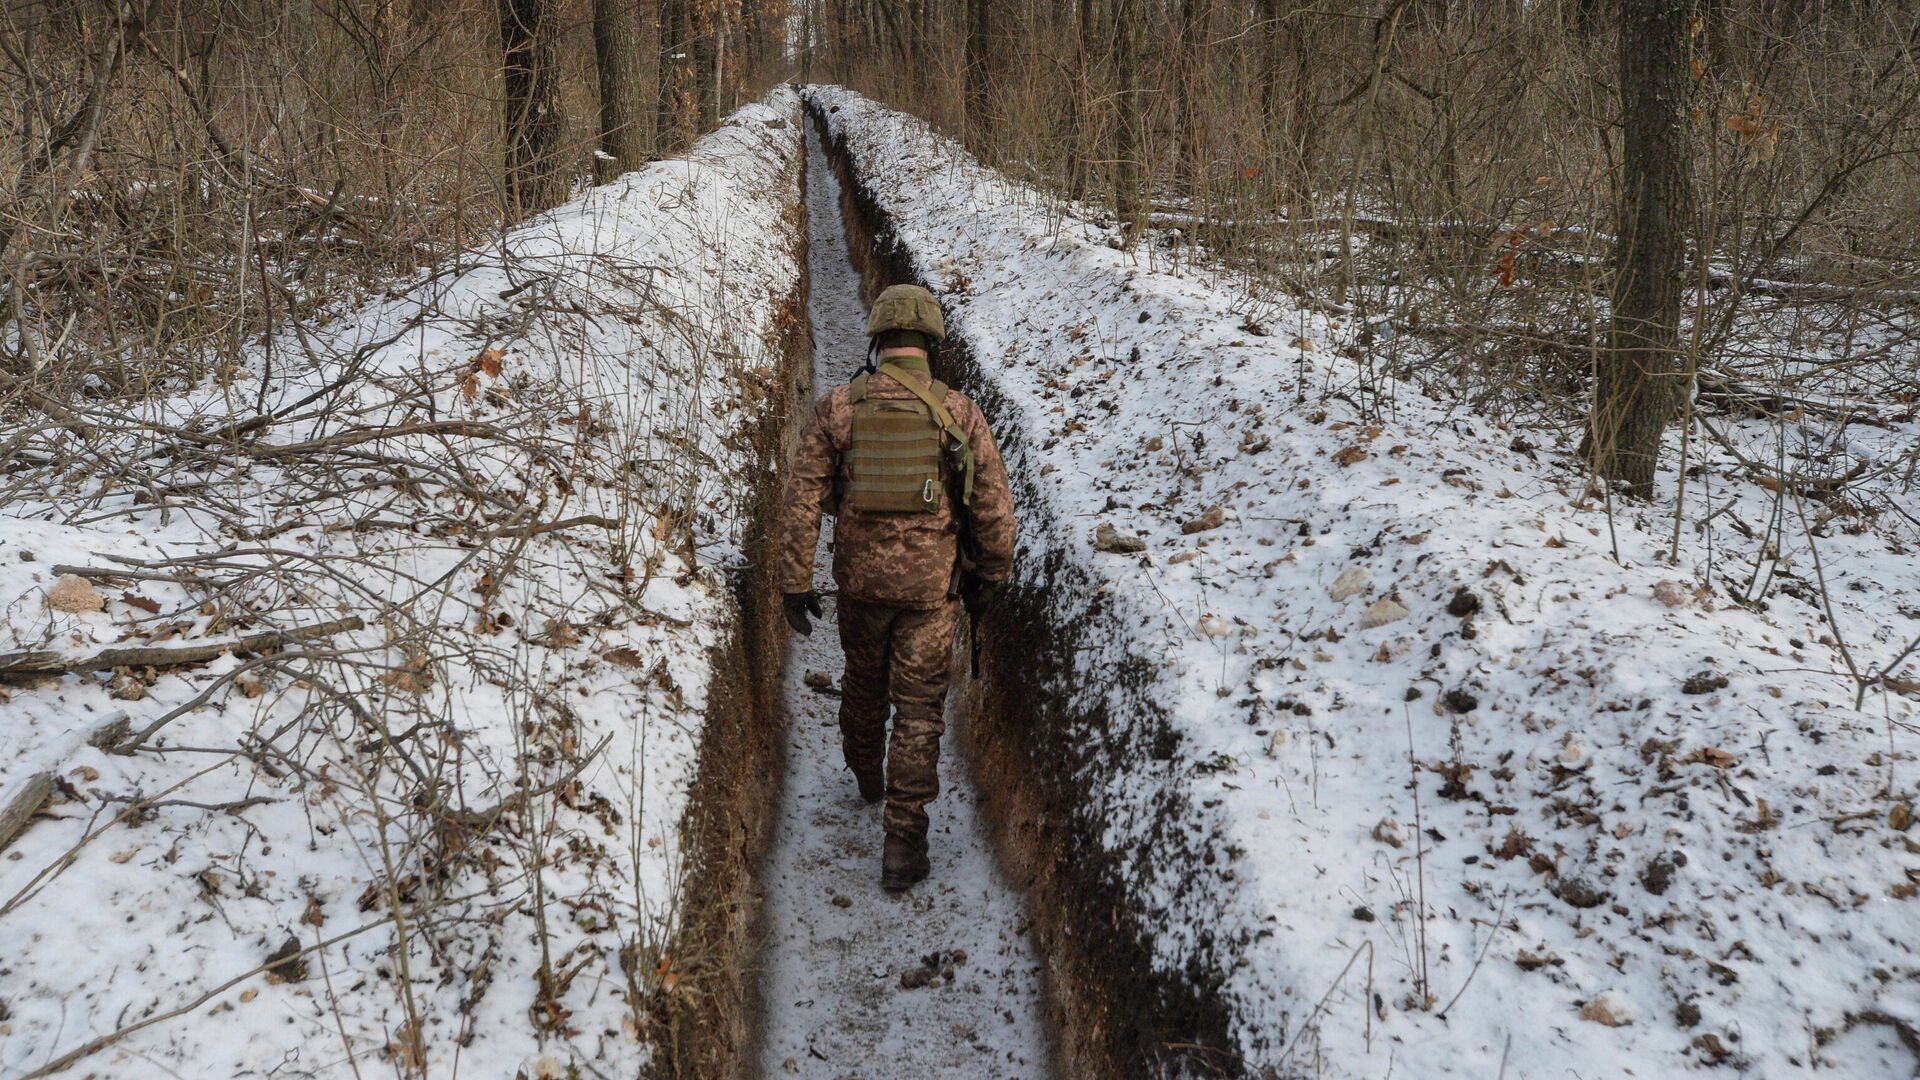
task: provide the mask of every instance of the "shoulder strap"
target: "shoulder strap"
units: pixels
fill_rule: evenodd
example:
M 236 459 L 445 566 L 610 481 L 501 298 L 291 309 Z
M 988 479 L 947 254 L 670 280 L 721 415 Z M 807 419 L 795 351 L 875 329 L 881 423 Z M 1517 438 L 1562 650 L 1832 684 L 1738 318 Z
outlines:
M 892 378 L 914 394 L 929 406 L 942 429 L 958 433 L 955 417 L 946 409 L 943 400 L 947 388 L 936 380 L 933 384 L 937 391 L 924 388 L 905 371 L 891 364 L 882 364 L 878 371 Z
M 868 372 L 861 372 L 850 382 L 851 401 L 857 403 L 865 399 L 868 386 Z

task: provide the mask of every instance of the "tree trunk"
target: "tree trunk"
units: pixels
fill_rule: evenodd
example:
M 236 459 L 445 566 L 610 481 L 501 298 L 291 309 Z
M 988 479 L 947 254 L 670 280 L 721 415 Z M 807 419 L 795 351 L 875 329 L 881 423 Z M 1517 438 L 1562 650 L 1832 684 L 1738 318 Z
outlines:
M 715 4 L 702 2 L 687 5 L 688 50 L 691 54 L 687 141 L 713 126 L 719 114 L 720 90 L 719 53 L 721 28 L 725 15 Z
M 1314 42 L 1307 12 L 1295 6 L 1290 35 L 1294 57 L 1294 75 L 1286 150 L 1290 157 L 1287 175 L 1295 215 L 1305 218 L 1314 215 L 1314 158 L 1316 150 L 1316 133 L 1312 94 L 1313 52 Z
M 904 64 L 910 79 L 919 79 L 923 77 L 923 62 L 925 58 L 922 40 L 924 34 L 921 4 L 916 0 L 910 0 L 904 7 L 904 32 L 901 51 Z
M 659 70 L 660 91 L 653 126 L 653 154 L 659 158 L 672 158 L 684 143 L 690 126 L 685 121 L 685 99 L 691 90 L 691 20 L 687 15 L 688 0 L 661 0 L 658 8 L 660 53 Z
M 800 81 L 804 84 L 810 84 L 813 80 L 814 39 L 816 31 L 815 14 L 816 0 L 800 0 L 802 7 L 802 18 L 800 42 Z
M 1093 103 L 1095 99 L 1092 88 L 1094 44 L 1093 27 L 1093 0 L 1078 0 L 1077 26 L 1077 46 L 1075 56 L 1075 85 L 1069 102 L 1072 112 L 1071 132 L 1073 141 L 1068 170 L 1069 197 L 1077 201 L 1084 197 L 1093 154 L 1095 122 Z
M 1144 134 L 1142 93 L 1139 66 L 1141 0 L 1114 0 L 1113 68 L 1116 82 L 1115 98 L 1117 118 L 1114 146 L 1114 202 L 1118 216 L 1129 224 L 1129 237 L 1135 235 L 1144 226 L 1141 149 Z
M 1258 62 L 1262 126 L 1268 133 L 1278 130 L 1282 122 L 1281 106 L 1283 17 L 1282 0 L 1259 0 L 1257 11 L 1261 43 L 1260 58 Z M 1285 141 L 1283 136 L 1275 142 Z
M 1689 129 L 1691 4 L 1666 0 L 1622 0 L 1619 45 L 1622 111 L 1625 133 L 1616 271 L 1610 332 L 1598 368 L 1586 448 L 1590 462 L 1603 478 L 1624 484 L 1629 496 L 1650 497 L 1661 436 L 1685 393 L 1686 376 L 1676 354 L 1688 237 L 1694 227 Z
M 991 0 L 968 0 L 969 22 L 965 48 L 965 83 L 964 120 L 967 144 L 977 154 L 984 152 L 988 127 L 989 89 L 989 55 L 991 27 Z
M 558 97 L 557 43 L 558 25 L 547 0 L 499 0 L 505 107 L 505 178 L 509 214 L 516 217 L 550 208 L 566 201 L 567 187 L 559 145 L 562 128 Z
M 649 94 L 641 72 L 641 28 L 634 0 L 593 0 L 592 25 L 600 109 L 599 152 L 595 165 L 596 179 L 603 184 L 647 161 Z
M 1204 213 L 1204 127 L 1209 103 L 1203 101 L 1202 87 L 1207 67 L 1206 40 L 1211 8 L 1204 0 L 1181 0 L 1179 11 L 1179 34 L 1176 109 L 1180 168 L 1190 196 L 1195 200 L 1194 211 Z

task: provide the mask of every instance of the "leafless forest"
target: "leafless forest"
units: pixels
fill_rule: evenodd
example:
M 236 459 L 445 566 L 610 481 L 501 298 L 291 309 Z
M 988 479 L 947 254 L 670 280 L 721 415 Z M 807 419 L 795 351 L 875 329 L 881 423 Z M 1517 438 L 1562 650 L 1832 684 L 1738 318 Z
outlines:
M 1807 538 L 1816 585 L 1794 584 L 1830 632 L 1854 702 L 1893 689 L 1920 641 L 1856 662 L 1845 641 L 1888 629 L 1842 624 L 1812 538 L 1915 519 L 1920 398 L 1920 0 L 0 0 L 0 506 L 11 507 L 17 651 L 0 654 L 0 712 L 70 720 L 50 686 L 145 707 L 85 737 L 132 777 L 105 796 L 71 790 L 66 748 L 0 812 L 0 849 L 42 810 L 93 801 L 97 819 L 0 891 L 0 920 L 31 911 L 99 838 L 184 806 L 212 850 L 247 850 L 245 817 L 312 790 L 373 822 L 358 930 L 311 920 L 243 977 L 324 958 L 351 936 L 392 925 L 399 963 L 463 965 L 478 991 L 398 977 L 391 1008 L 339 1040 L 421 1073 L 434 1015 L 469 1034 L 494 967 L 534 988 L 533 1026 L 557 1038 L 587 985 L 565 935 L 616 934 L 605 969 L 635 1044 L 706 1046 L 728 1024 L 729 941 L 667 942 L 674 926 L 726 926 L 748 870 L 681 863 L 648 894 L 638 875 L 665 833 L 632 716 L 691 731 L 705 722 L 661 659 L 689 651 L 693 622 L 647 608 L 648 590 L 713 598 L 697 549 L 735 544 L 715 522 L 755 520 L 763 493 L 728 485 L 777 474 L 784 373 L 807 346 L 800 100 L 720 131 L 734 161 L 789 159 L 733 189 L 716 168 L 678 203 L 604 206 L 517 246 L 508 230 L 661 161 L 650 199 L 696 170 L 670 161 L 777 83 L 842 84 L 926 121 L 1011 178 L 1058 229 L 1228 287 L 1245 334 L 1303 346 L 1312 316 L 1341 374 L 1298 390 L 1303 416 L 1338 396 L 1370 426 L 1416 395 L 1483 419 L 1516 454 L 1555 454 L 1575 475 L 1565 502 L 1627 509 L 1672 552 L 1720 511 L 1694 492 L 1730 475 L 1759 482 L 1772 523 L 1725 518 L 1754 564 L 1740 604 L 1766 595 L 1788 535 Z M 208 1002 L 233 984 L 172 992 L 35 1054 L 43 1076 Z M 642 777 L 617 807 L 575 784 L 597 757 L 625 750 Z M 318 902 L 245 867 L 192 885 L 208 903 L 278 886 L 281 907 Z M 771 621 L 716 654 L 720 672 L 783 648 Z M 604 737 L 574 705 L 595 678 L 623 686 Z M 688 849 L 746 850 L 710 820 L 687 811 Z M 562 851 L 568 814 L 607 823 L 603 847 Z M 497 746 L 467 738 L 458 709 L 497 712 Z M 725 294 L 742 264 L 793 294 Z M 550 916 L 549 874 L 588 881 Z M 228 781 L 233 798 L 174 793 L 206 776 Z M 137 551 L 156 521 L 193 541 Z M 528 971 L 512 971 L 506 939 L 538 943 Z M 230 704 L 256 713 L 206 736 Z M 151 879 L 186 888 L 170 860 Z
M 136 396 L 154 381 L 218 374 L 250 337 L 480 242 L 505 218 L 559 203 L 574 186 L 678 149 L 720 115 L 776 80 L 838 81 L 930 119 L 993 164 L 1054 194 L 1109 206 L 1131 241 L 1244 276 L 1254 296 L 1286 294 L 1346 312 L 1405 345 L 1356 340 L 1356 356 L 1387 374 L 1413 374 L 1497 418 L 1565 425 L 1596 416 L 1586 450 L 1600 468 L 1645 490 L 1665 418 L 1696 406 L 1768 415 L 1795 408 L 1866 424 L 1913 402 L 1907 310 L 1920 293 L 1914 236 L 1920 235 L 1920 11 L 1908 3 L 1703 0 L 1699 3 L 1223 0 L 596 1 L 252 0 L 206 3 L 51 0 L 10 4 L 0 36 L 9 96 L 4 233 L 7 394 Z M 1620 42 L 1674 42 L 1671 56 Z

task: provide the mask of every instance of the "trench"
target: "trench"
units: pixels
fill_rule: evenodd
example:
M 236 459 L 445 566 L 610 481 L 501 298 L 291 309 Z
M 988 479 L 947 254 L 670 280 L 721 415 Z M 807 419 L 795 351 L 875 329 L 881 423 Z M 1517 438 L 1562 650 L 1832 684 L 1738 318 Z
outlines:
M 1122 650 L 1101 676 L 1120 692 L 1127 715 L 1107 715 L 1107 706 L 1078 693 L 1084 673 L 1075 658 L 1126 644 L 1098 582 L 1054 545 L 1039 566 L 1019 573 L 986 619 L 982 678 L 956 681 L 951 707 L 961 760 L 947 750 L 942 765 L 963 764 L 998 868 L 1024 896 L 1031 919 L 1029 934 L 1043 962 L 1044 1017 L 1055 1073 L 1076 1078 L 1236 1078 L 1250 1074 L 1230 1030 L 1232 1009 L 1223 985 L 1238 956 L 1235 942 L 1197 925 L 1193 954 L 1185 964 L 1170 968 L 1155 956 L 1155 931 L 1170 915 L 1154 906 L 1148 863 L 1210 864 L 1209 837 L 1189 827 L 1195 810 L 1182 784 L 1157 788 L 1152 840 L 1146 849 L 1113 848 L 1095 791 L 1104 778 L 1153 775 L 1181 739 L 1172 716 L 1154 691 L 1157 657 Z M 852 257 L 869 285 L 919 281 L 915 260 L 857 171 L 847 147 L 830 142 L 826 113 L 808 101 L 810 149 L 819 141 L 837 184 Z M 1036 480 L 1022 470 L 1020 405 L 1001 396 L 951 319 L 938 367 L 941 377 L 973 398 L 991 423 L 1009 466 L 1023 536 L 1078 535 L 1074 524 L 1054 520 Z
M 781 688 L 786 724 L 784 782 L 758 884 L 762 895 L 757 1072 L 766 1077 L 846 1078 L 889 1075 L 962 1078 L 1052 1076 L 1042 967 L 1021 896 L 996 865 L 993 843 L 959 752 L 962 693 L 950 694 L 939 798 L 930 806 L 932 877 L 901 895 L 880 890 L 881 810 L 863 803 L 842 763 L 836 717 L 841 663 L 827 553 L 832 531 L 828 522 L 816 560 L 816 584 L 827 610 L 810 637 L 791 637 Z M 839 182 L 810 126 L 807 163 L 809 314 L 814 344 L 813 380 L 818 391 L 851 378 L 863 359 L 866 283 L 850 251 Z

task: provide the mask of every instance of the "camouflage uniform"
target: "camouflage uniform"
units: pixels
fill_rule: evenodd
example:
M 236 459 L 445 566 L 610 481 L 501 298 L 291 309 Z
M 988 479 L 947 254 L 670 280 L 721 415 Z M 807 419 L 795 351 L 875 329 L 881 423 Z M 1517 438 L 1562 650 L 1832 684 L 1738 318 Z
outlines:
M 929 513 L 865 513 L 844 506 L 835 523 L 833 573 L 838 589 L 838 618 L 846 665 L 839 719 L 847 765 L 859 776 L 878 777 L 886 757 L 886 832 L 924 848 L 928 819 L 924 807 L 938 794 L 937 766 L 951 656 L 960 606 L 954 596 L 959 530 L 947 493 L 941 492 L 939 509 Z M 778 580 L 785 594 L 811 591 L 813 554 L 836 478 L 850 480 L 843 460 L 850 443 L 854 407 L 850 387 L 842 385 L 819 399 L 798 447 L 788 481 L 778 547 Z M 999 582 L 1010 570 L 1016 528 L 1006 471 L 984 418 L 968 397 L 949 389 L 943 403 L 966 435 L 976 461 L 971 520 L 978 551 L 974 573 L 984 581 Z M 884 373 L 869 376 L 868 397 L 909 400 L 914 393 Z M 891 739 L 885 739 L 889 702 L 895 712 Z

